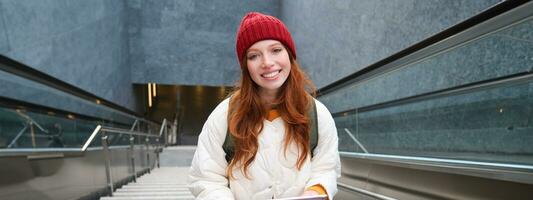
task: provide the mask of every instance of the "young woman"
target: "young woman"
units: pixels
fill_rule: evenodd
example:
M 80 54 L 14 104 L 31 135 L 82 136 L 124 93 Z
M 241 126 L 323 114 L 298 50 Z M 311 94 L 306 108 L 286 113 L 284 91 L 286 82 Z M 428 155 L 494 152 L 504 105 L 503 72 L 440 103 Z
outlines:
M 285 25 L 275 17 L 255 12 L 244 15 L 237 33 L 236 51 L 241 67 L 241 78 L 235 92 L 227 99 L 218 105 L 208 118 L 199 137 L 197 148 L 189 173 L 189 189 L 199 199 L 266 199 L 325 194 L 331 199 L 337 191 L 336 180 L 340 175 L 340 165 L 337 133 L 333 118 L 325 106 L 313 98 L 314 90 L 311 82 L 300 68 L 296 61 L 296 51 L 292 38 Z M 312 150 L 310 139 L 313 118 L 307 115 L 314 104 L 316 111 L 318 141 Z M 227 137 L 231 137 L 234 144 L 233 156 L 228 161 L 223 146 Z

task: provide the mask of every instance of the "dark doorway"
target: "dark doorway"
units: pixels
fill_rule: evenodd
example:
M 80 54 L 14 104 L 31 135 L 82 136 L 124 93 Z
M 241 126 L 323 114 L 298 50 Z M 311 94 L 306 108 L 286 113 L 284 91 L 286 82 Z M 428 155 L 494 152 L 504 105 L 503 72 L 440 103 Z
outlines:
M 227 97 L 232 88 L 228 87 L 198 86 L 188 86 L 170 85 L 156 84 L 155 88 L 155 97 L 152 93 L 152 105 L 149 107 L 148 90 L 148 84 L 135 84 L 136 90 L 144 103 L 145 107 L 145 113 L 146 118 L 160 122 L 166 119 L 175 124 L 177 128 L 177 140 L 175 145 L 196 145 L 198 136 L 202 129 L 204 122 L 215 107 L 223 100 Z

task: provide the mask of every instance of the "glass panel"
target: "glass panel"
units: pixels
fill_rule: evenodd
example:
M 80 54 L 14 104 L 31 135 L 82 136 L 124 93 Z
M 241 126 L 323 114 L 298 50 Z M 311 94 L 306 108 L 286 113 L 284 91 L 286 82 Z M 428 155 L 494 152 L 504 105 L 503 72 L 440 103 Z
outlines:
M 47 110 L 28 108 L 15 109 L 0 107 L 0 149 L 31 148 L 81 148 L 89 137 L 97 125 L 101 125 L 111 127 L 130 130 L 132 124 L 134 124 L 136 117 L 126 113 L 112 109 L 100 104 L 99 101 L 92 102 L 72 95 L 33 81 L 2 71 L 0 71 L 0 97 L 29 103 L 51 108 L 79 114 L 86 116 L 80 119 L 74 114 L 67 117 L 57 115 Z M 151 122 L 140 120 L 137 124 L 135 131 L 139 132 L 155 134 L 159 132 L 159 125 Z M 129 135 L 113 133 L 108 133 L 109 145 L 129 145 Z M 101 139 L 98 135 L 88 147 L 96 147 L 101 146 Z M 144 140 L 140 142 L 136 140 L 137 144 L 145 144 Z M 92 118 L 104 120 L 83 120 Z M 155 143 L 155 140 L 150 142 Z
M 91 121 L 73 118 L 64 118 L 59 116 L 55 116 L 52 112 L 45 114 L 26 111 L 27 110 L 4 108 L 0 107 L 0 149 L 33 148 L 81 148 L 93 132 L 97 125 L 101 125 L 123 129 L 130 130 L 131 125 L 108 123 L 97 121 Z M 107 133 L 109 137 L 109 145 L 129 145 L 129 135 L 116 133 Z M 156 124 L 147 123 L 140 121 L 138 129 L 147 133 L 158 134 L 159 128 Z M 96 147 L 101 146 L 101 137 L 98 135 L 88 147 Z M 144 137 L 140 137 L 136 136 L 135 144 L 145 144 Z M 150 144 L 156 144 L 155 138 L 151 138 Z
M 488 89 L 464 94 L 459 94 L 445 97 L 367 111 L 334 118 L 337 124 L 341 151 L 363 152 L 344 129 L 349 129 L 357 140 L 371 153 L 458 159 L 465 160 L 497 162 L 533 165 L 533 147 L 531 143 L 533 139 L 533 81 L 521 84 Z
M 98 122 L 92 122 L 79 119 L 73 119 L 63 118 L 55 116 L 51 113 L 47 114 L 33 113 L 19 109 L 15 110 L 7 108 L 0 108 L 0 148 L 60 148 L 64 147 L 75 148 L 80 148 L 92 132 L 96 126 Z

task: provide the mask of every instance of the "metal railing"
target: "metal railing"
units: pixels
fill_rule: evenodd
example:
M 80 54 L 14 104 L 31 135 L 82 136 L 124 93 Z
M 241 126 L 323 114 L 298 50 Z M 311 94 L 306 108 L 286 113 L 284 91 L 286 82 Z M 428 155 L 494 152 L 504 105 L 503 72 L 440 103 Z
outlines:
M 348 128 L 344 128 L 344 130 L 350 137 L 364 152 L 365 153 L 369 153 L 366 149 L 356 138 L 351 132 Z
M 45 133 L 51 133 L 46 129 L 45 129 L 31 117 L 17 110 L 18 111 L 11 111 L 24 119 L 24 126 L 9 144 L 6 148 L 11 148 L 15 146 L 18 140 L 25 132 L 29 127 L 30 129 L 31 136 L 32 142 L 32 147 L 34 148 L 36 147 L 35 136 L 35 131 L 33 127 L 35 126 L 36 127 L 40 130 Z
M 132 173 L 133 181 L 136 182 L 137 180 L 137 172 L 135 168 L 134 144 L 135 138 L 134 136 L 140 136 L 145 137 L 145 150 L 144 152 L 146 156 L 148 165 L 150 165 L 150 139 L 154 137 L 155 143 L 155 147 L 154 151 L 156 155 L 156 165 L 159 169 L 160 165 L 159 154 L 162 150 L 162 148 L 168 144 L 167 140 L 168 132 L 171 127 L 167 120 L 164 119 L 159 131 L 159 134 L 149 134 L 141 132 L 135 131 L 138 127 L 138 120 L 135 121 L 130 130 L 117 128 L 98 125 L 94 130 L 81 149 L 81 152 L 85 152 L 90 144 L 91 144 L 99 133 L 101 136 L 101 142 L 103 149 L 104 158 L 105 162 L 106 174 L 107 185 L 110 196 L 113 196 L 114 186 L 113 180 L 113 176 L 111 172 L 111 163 L 108 140 L 108 133 L 125 134 L 130 135 L 129 141 L 130 143 L 129 147 L 130 163 L 132 169 Z M 164 143 L 162 144 L 159 142 L 162 135 L 164 138 Z M 147 166 L 148 174 L 151 170 L 151 166 Z
M 372 192 L 371 191 L 356 187 L 344 183 L 338 182 L 337 185 L 339 188 L 343 189 L 360 194 L 380 200 L 397 200 L 397 199 L 387 196 Z
M 137 177 L 146 172 L 150 173 L 152 168 L 156 167 L 160 168 L 160 162 L 159 155 L 164 147 L 169 146 L 169 134 L 172 130 L 173 126 L 168 120 L 164 119 L 158 130 L 155 134 L 151 134 L 151 130 L 144 132 L 139 131 L 141 121 L 150 123 L 150 121 L 136 120 L 129 129 L 111 127 L 102 125 L 97 125 L 89 136 L 80 148 L 34 148 L 30 149 L 24 148 L 17 148 L 3 149 L 0 156 L 27 155 L 27 159 L 60 158 L 64 157 L 67 153 L 79 156 L 84 156 L 86 152 L 90 149 L 89 146 L 96 140 L 97 136 L 100 136 L 105 165 L 106 181 L 106 189 L 112 197 L 114 190 L 114 184 L 111 164 L 110 147 L 111 141 L 109 135 L 112 134 L 129 135 L 128 159 L 129 164 L 132 170 L 130 177 L 136 183 Z M 146 165 L 143 165 L 141 170 L 137 171 L 135 164 L 136 159 L 140 159 L 134 156 L 135 146 L 139 146 L 139 142 L 135 145 L 135 138 L 144 139 L 141 145 L 142 156 L 146 156 Z M 36 124 L 27 119 L 27 122 L 11 143 L 16 143 L 17 138 L 29 128 Z M 150 153 L 155 153 L 155 159 L 152 165 Z

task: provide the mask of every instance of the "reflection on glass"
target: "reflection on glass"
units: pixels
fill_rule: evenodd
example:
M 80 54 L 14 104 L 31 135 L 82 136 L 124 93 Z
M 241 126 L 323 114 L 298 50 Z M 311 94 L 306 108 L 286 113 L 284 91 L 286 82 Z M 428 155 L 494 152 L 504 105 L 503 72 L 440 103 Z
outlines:
M 457 94 L 444 97 L 350 114 L 345 116 L 335 117 L 339 135 L 339 149 L 343 151 L 364 153 L 362 147 L 353 140 L 347 130 L 356 138 L 369 153 L 443 158 L 521 164 L 533 164 L 533 112 L 533 81 L 521 84 L 488 89 L 462 94 Z
M 61 148 L 65 147 L 72 148 L 79 148 L 96 126 L 96 123 L 78 119 L 61 118 L 53 115 L 28 112 L 20 109 L 15 110 L 7 108 L 0 108 L 0 148 Z
M 147 123 L 142 121 L 138 123 L 132 130 L 132 125 L 111 123 L 100 121 L 92 121 L 80 119 L 72 115 L 61 117 L 52 112 L 40 113 L 32 112 L 22 109 L 18 109 L 4 108 L 0 107 L 0 149 L 35 148 L 81 148 L 93 132 L 97 125 L 100 125 L 134 131 L 155 134 L 159 128 L 156 124 Z M 130 135 L 126 134 L 112 133 L 108 133 L 108 141 L 110 146 L 121 145 L 130 145 Z M 88 147 L 97 147 L 101 146 L 101 139 L 97 136 Z M 144 137 L 135 136 L 134 144 L 146 144 Z M 156 141 L 150 141 L 151 145 Z

